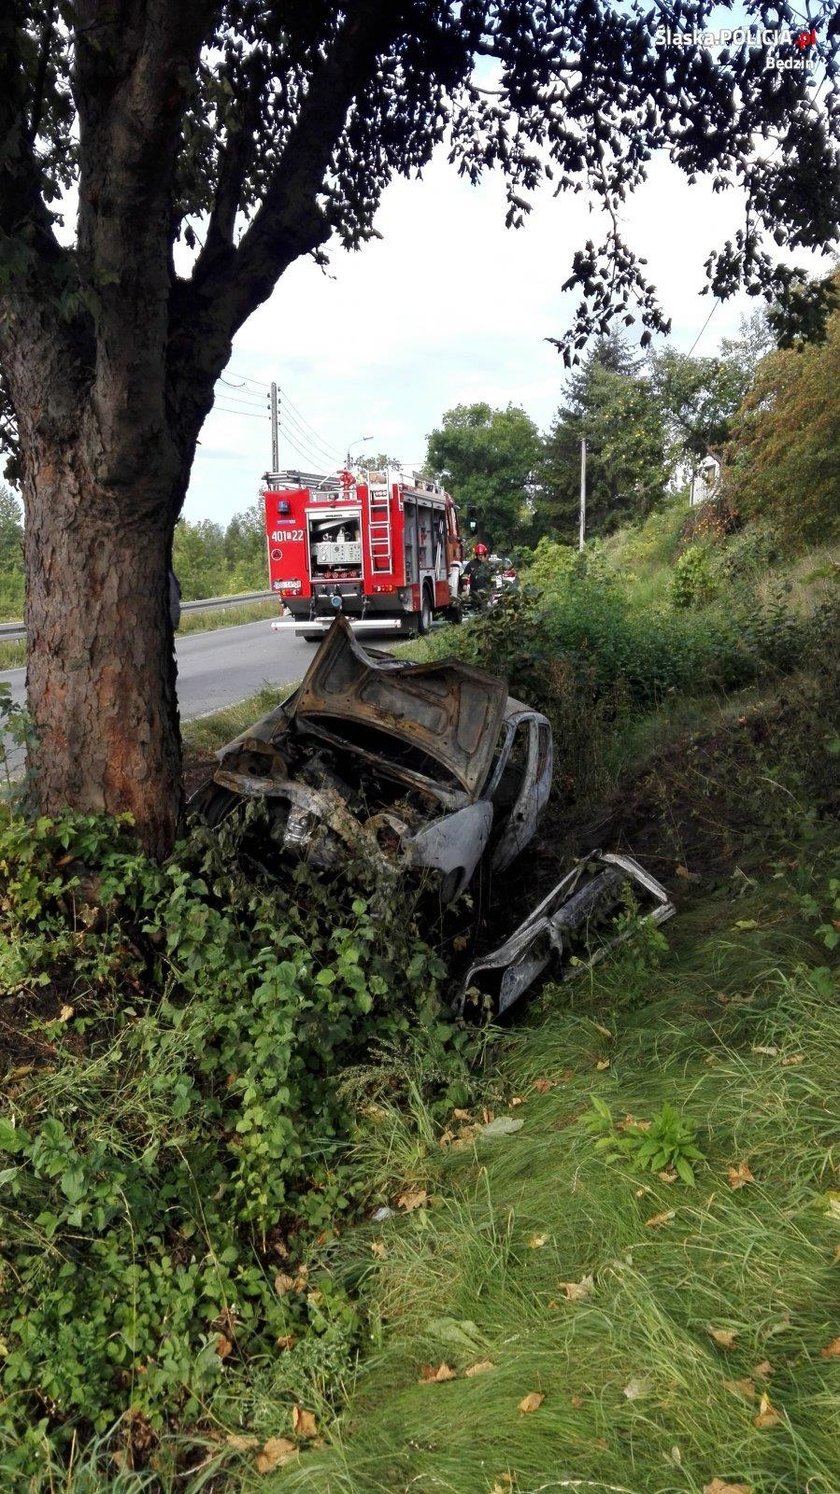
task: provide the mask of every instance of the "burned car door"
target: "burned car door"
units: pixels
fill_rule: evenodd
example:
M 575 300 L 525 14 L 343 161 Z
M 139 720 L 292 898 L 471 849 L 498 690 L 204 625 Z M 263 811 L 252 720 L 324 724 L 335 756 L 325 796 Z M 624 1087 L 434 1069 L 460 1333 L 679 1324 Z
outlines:
M 511 698 L 508 702 L 492 773 L 484 795 L 492 802 L 494 810 L 494 843 L 492 853 L 492 868 L 497 871 L 505 870 L 533 839 L 537 824 L 550 795 L 553 766 L 552 732 L 548 720 L 540 713 Z

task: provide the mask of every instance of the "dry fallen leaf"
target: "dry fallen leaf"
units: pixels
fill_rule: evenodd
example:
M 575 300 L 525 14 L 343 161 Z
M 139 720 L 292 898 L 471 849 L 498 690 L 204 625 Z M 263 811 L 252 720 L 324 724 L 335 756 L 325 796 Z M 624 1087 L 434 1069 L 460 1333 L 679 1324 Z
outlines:
M 781 1066 L 785 1067 L 798 1065 L 804 1062 L 804 1054 L 798 1053 L 787 1057 L 783 1058 L 781 1062 Z
M 545 1399 L 544 1394 L 536 1392 L 529 1392 L 518 1404 L 518 1410 L 524 1414 L 529 1414 L 535 1412 L 541 1405 Z
M 223 1335 L 219 1335 L 217 1339 L 216 1348 L 216 1352 L 219 1358 L 223 1360 L 230 1355 L 233 1349 L 233 1344 L 228 1338 Z
M 575 1394 L 570 1397 L 570 1405 L 575 1409 L 581 1409 L 584 1404 L 584 1399 L 579 1395 Z
M 438 1383 L 455 1379 L 457 1373 L 447 1364 L 443 1361 L 438 1367 L 428 1364 L 422 1367 L 420 1379 L 417 1383 L 423 1384 Z
M 521 1106 L 526 1102 L 524 1097 L 520 1096 L 513 1096 L 509 1102 L 509 1108 L 515 1108 Z
M 259 1445 L 259 1441 L 256 1437 L 247 1435 L 230 1433 L 225 1440 L 227 1445 L 238 1451 L 248 1451 Z
M 820 1351 L 821 1357 L 825 1359 L 840 1357 L 840 1336 L 833 1340 Z
M 840 1264 L 840 1244 L 835 1246 L 834 1251 L 832 1263 L 834 1265 Z
M 315 1417 L 313 1413 L 295 1404 L 292 1414 L 293 1429 L 298 1437 L 308 1439 L 317 1435 L 317 1427 Z
M 546 1234 L 533 1234 L 528 1240 L 528 1247 L 532 1249 L 542 1248 L 548 1243 L 550 1236 Z
M 509 1494 L 514 1484 L 514 1479 L 512 1475 L 508 1473 L 504 1473 L 496 1476 L 492 1492 L 492 1494 Z
M 277 1337 L 276 1341 L 276 1346 L 283 1351 L 288 1351 L 292 1349 L 296 1342 L 295 1336 L 291 1333 Z
M 267 1440 L 256 1460 L 256 1468 L 259 1473 L 268 1473 L 279 1467 L 283 1466 L 298 1455 L 298 1450 L 295 1444 L 289 1439 L 285 1437 L 272 1437 Z
M 634 1401 L 650 1394 L 650 1383 L 643 1379 L 632 1379 L 623 1389 L 624 1396 L 630 1401 Z
M 534 1088 L 538 1094 L 543 1094 L 554 1088 L 554 1081 L 544 1077 L 534 1080 Z
M 610 1060 L 607 1058 L 600 1058 L 595 1065 L 597 1071 L 604 1071 L 610 1068 Z
M 61 1007 L 58 1020 L 63 1023 L 67 1022 L 74 1016 L 74 1009 L 72 1005 L 64 1004 Z
M 486 1373 L 495 1369 L 495 1363 L 489 1360 L 485 1360 L 474 1363 L 464 1370 L 465 1377 L 473 1377 L 480 1374 Z
M 472 1115 L 470 1111 L 462 1108 L 455 1108 L 453 1111 L 453 1120 L 464 1122 L 472 1122 Z
M 726 1349 L 730 1349 L 735 1346 L 737 1335 L 735 1331 L 710 1327 L 708 1330 L 709 1335 L 719 1347 Z
M 598 1032 L 609 1039 L 613 1039 L 613 1033 L 609 1028 L 599 1023 L 596 1022 L 592 1024 Z
M 756 1181 L 754 1176 L 746 1163 L 742 1161 L 736 1167 L 727 1169 L 727 1176 L 730 1188 L 735 1191 L 747 1185 Z
M 275 1292 L 279 1295 L 283 1295 L 291 1291 L 296 1289 L 296 1278 L 284 1272 L 280 1272 L 275 1276 L 274 1283 Z
M 743 1378 L 738 1380 L 726 1380 L 723 1382 L 724 1386 L 729 1392 L 749 1400 L 754 1400 L 756 1397 L 756 1389 L 753 1380 L 747 1378 Z
M 667 1184 L 674 1184 L 678 1179 L 678 1174 L 674 1168 L 669 1168 L 657 1173 L 659 1180 Z
M 776 1057 L 779 1051 L 777 1047 L 772 1045 L 754 1045 L 752 1048 L 752 1052 L 762 1055 Z
M 758 1364 L 753 1368 L 752 1373 L 755 1377 L 763 1379 L 769 1378 L 773 1372 L 771 1364 L 767 1359 Z
M 398 1206 L 406 1212 L 411 1212 L 425 1205 L 428 1201 L 428 1195 L 426 1189 L 413 1189 L 404 1191 L 397 1199 Z
M 779 1424 L 782 1420 L 782 1415 L 773 1408 L 768 1396 L 763 1394 L 759 1403 L 759 1412 L 753 1419 L 753 1424 L 760 1429 L 766 1429 Z
M 703 1487 L 703 1494 L 753 1494 L 753 1487 L 742 1483 L 731 1484 L 715 1477 L 711 1482 Z
M 379 1240 L 375 1240 L 370 1243 L 370 1248 L 371 1252 L 377 1259 L 382 1260 L 386 1259 L 387 1255 L 387 1250 L 383 1241 Z
M 585 1275 L 580 1282 L 563 1282 L 559 1283 L 568 1301 L 582 1301 L 591 1296 L 594 1289 L 594 1279 L 592 1275 Z
M 648 1218 L 645 1222 L 646 1227 L 655 1228 L 671 1221 L 675 1216 L 676 1210 L 669 1210 L 657 1214 Z
M 635 1192 L 636 1199 L 641 1199 L 646 1195 L 651 1194 L 653 1190 L 648 1185 L 641 1185 Z

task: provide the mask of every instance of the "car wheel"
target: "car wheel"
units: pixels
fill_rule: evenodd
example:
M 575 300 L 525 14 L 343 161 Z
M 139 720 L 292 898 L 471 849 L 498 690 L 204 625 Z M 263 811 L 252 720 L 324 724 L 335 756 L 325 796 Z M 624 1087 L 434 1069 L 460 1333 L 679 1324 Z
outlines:
M 431 598 L 428 588 L 423 588 L 421 609 L 417 619 L 417 626 L 419 635 L 423 636 L 429 633 L 431 629 L 433 620 L 433 612 Z

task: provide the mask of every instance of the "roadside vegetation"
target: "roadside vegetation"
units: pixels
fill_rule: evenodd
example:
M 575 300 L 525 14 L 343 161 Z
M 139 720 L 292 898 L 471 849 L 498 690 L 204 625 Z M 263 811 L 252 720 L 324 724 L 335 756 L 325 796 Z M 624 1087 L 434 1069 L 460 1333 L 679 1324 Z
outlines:
M 463 924 L 490 935 L 594 846 L 629 850 L 672 891 L 679 915 L 657 932 L 643 926 L 610 958 L 563 987 L 549 982 L 502 1027 L 455 1023 L 447 1005 L 468 940 L 377 885 L 363 864 L 331 877 L 300 867 L 278 878 L 257 802 L 214 832 L 195 824 L 163 866 L 140 855 L 129 824 L 90 816 L 26 819 L 11 787 L 0 818 L 0 1486 L 44 1494 L 299 1490 L 328 1494 L 531 1494 L 561 1486 L 643 1494 L 834 1494 L 840 1481 L 834 1425 L 840 1401 L 840 1132 L 837 950 L 840 945 L 840 551 L 830 479 L 798 538 L 786 502 L 739 495 L 744 472 L 759 461 L 765 404 L 740 412 L 756 439 L 725 468 L 720 496 L 690 511 L 682 494 L 577 551 L 546 532 L 520 560 L 521 585 L 489 613 L 405 646 L 415 659 L 457 655 L 508 679 L 512 693 L 547 712 L 555 732 L 555 790 L 538 841 Z M 190 724 L 185 738 L 190 788 L 210 771 L 210 754 L 286 693 L 269 689 L 234 710 Z M 814 369 L 773 356 L 789 381 Z M 694 385 L 681 367 L 684 414 Z M 617 384 L 598 375 L 613 408 Z

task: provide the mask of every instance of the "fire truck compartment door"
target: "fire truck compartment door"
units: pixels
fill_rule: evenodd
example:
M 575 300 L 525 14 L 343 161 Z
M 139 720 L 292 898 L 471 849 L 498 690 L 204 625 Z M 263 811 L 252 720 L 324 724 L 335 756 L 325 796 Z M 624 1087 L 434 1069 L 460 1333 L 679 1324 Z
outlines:
M 355 640 L 347 620 L 339 614 L 315 656 L 295 698 L 293 713 L 301 723 L 308 720 L 328 728 L 334 736 L 347 734 L 348 743 L 386 758 L 389 738 L 397 746 L 413 749 L 443 767 L 472 798 L 477 797 L 489 775 L 507 703 L 506 683 L 466 664 L 454 661 L 417 665 L 383 655 L 372 656 Z

